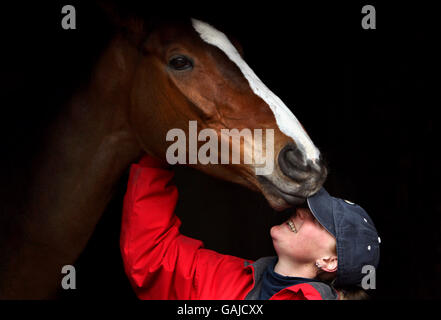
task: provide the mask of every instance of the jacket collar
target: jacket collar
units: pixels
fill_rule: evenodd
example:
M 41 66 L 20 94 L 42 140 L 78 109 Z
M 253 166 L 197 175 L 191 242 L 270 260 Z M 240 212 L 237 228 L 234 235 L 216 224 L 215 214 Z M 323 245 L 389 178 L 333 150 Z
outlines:
M 255 300 L 259 299 L 260 293 L 262 287 L 262 283 L 263 275 L 266 269 L 269 265 L 273 263 L 277 260 L 277 256 L 271 256 L 269 257 L 263 257 L 252 263 L 245 261 L 245 267 L 253 270 L 254 285 L 250 292 L 246 295 L 245 300 Z M 277 295 L 285 291 L 290 291 L 297 294 L 300 289 L 308 291 L 312 293 L 318 293 L 323 300 L 336 300 L 338 296 L 337 292 L 329 285 L 323 282 L 319 281 L 315 281 L 305 284 L 298 284 L 284 289 L 275 295 Z

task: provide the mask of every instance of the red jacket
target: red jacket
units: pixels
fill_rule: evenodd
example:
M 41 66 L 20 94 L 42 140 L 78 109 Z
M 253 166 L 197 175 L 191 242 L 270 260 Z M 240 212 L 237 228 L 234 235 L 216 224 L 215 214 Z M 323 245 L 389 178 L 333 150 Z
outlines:
M 172 182 L 174 172 L 164 167 L 154 158 L 146 156 L 137 164 L 132 165 L 126 194 L 124 200 L 120 245 L 125 271 L 139 299 L 199 299 L 208 300 L 217 299 L 228 300 L 257 299 L 259 295 L 262 275 L 267 265 L 273 261 L 274 257 L 263 258 L 254 262 L 236 257 L 222 254 L 204 248 L 202 241 L 183 236 L 179 231 L 181 221 L 174 213 L 178 195 L 176 186 Z M 331 287 L 320 281 L 296 285 L 282 290 L 270 298 L 274 300 L 333 299 L 338 297 Z

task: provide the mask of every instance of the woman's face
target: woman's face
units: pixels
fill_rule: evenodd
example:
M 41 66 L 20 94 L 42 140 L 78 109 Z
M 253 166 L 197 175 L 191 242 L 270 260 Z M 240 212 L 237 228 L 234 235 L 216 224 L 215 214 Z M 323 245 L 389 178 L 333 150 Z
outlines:
M 295 213 L 285 222 L 279 225 L 272 227 L 270 232 L 273 240 L 273 244 L 279 259 L 288 259 L 298 264 L 306 264 L 315 263 L 319 259 L 328 256 L 335 255 L 335 250 L 336 240 L 313 216 L 310 210 L 306 208 L 298 208 Z

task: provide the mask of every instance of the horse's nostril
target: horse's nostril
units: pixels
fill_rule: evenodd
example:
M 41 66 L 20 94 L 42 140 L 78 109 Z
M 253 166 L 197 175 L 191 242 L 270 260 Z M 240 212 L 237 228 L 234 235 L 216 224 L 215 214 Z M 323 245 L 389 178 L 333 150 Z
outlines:
M 304 158 L 301 152 L 298 148 L 294 148 L 290 147 L 285 150 L 281 151 L 285 153 L 284 156 L 286 160 L 291 166 L 296 167 L 299 169 L 307 170 L 306 161 L 305 163 Z
M 279 159 L 279 163 L 281 159 L 287 165 L 290 167 L 293 167 L 299 170 L 303 170 L 304 171 L 308 170 L 308 166 L 300 149 L 298 148 L 293 144 L 287 144 L 280 152 Z
M 292 179 L 297 181 L 306 179 L 310 176 L 311 170 L 310 164 L 306 162 L 302 153 L 295 144 L 288 144 L 280 151 L 278 159 L 279 166 L 281 170 L 284 174 Z

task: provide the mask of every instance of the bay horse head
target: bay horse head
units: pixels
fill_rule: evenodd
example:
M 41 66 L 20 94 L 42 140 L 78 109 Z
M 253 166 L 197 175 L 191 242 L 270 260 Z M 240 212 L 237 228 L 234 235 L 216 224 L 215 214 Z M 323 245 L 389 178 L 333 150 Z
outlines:
M 225 34 L 208 23 L 195 19 L 181 19 L 172 21 L 161 21 L 140 27 L 131 25 L 129 38 L 135 39 L 138 54 L 136 66 L 131 77 L 129 123 L 143 150 L 163 159 L 171 142 L 166 139 L 168 131 L 174 128 L 188 132 L 191 121 L 196 121 L 199 130 L 209 128 L 217 132 L 222 141 L 221 130 L 226 129 L 248 130 L 262 129 L 265 138 L 267 130 L 272 129 L 273 143 L 270 150 L 263 146 L 260 156 L 264 154 L 272 154 L 273 170 L 265 174 L 256 174 L 257 165 L 253 163 L 204 164 L 197 162 L 189 165 L 210 175 L 239 184 L 262 193 L 274 209 L 281 210 L 302 202 L 308 196 L 317 192 L 326 178 L 327 170 L 322 160 L 320 153 L 301 124 L 290 110 L 258 77 L 243 59 L 242 49 L 236 40 L 231 40 Z M 241 141 L 240 149 L 241 159 L 257 151 L 256 145 Z

